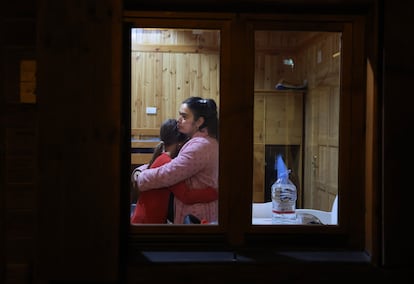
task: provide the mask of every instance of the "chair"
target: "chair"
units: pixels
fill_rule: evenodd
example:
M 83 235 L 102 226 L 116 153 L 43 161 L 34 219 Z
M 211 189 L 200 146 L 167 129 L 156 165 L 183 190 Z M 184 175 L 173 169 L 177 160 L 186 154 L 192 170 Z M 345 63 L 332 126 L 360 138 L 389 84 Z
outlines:
M 336 225 L 338 222 L 338 216 L 337 218 L 338 212 L 338 196 L 336 196 L 333 203 L 331 211 L 327 211 L 312 209 L 296 209 L 296 213 L 301 214 L 310 214 L 318 218 L 323 224 L 328 225 Z M 252 203 L 252 218 L 272 218 L 272 202 L 265 202 L 263 203 Z
M 272 202 L 267 202 L 263 203 L 253 203 L 252 206 L 252 217 L 255 218 L 271 218 L 272 216 Z

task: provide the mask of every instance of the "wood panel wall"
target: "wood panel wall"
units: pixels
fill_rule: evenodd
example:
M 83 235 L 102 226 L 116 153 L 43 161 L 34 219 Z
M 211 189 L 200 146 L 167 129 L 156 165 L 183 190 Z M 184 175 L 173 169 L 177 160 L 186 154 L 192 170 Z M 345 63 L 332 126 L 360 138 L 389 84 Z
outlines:
M 218 31 L 202 30 L 204 31 L 152 29 L 145 30 L 135 29 L 132 36 L 131 77 L 131 128 L 158 128 L 165 119 L 178 117 L 178 111 L 182 101 L 191 96 L 197 96 L 214 99 L 219 107 L 220 83 L 220 58 L 219 49 L 220 35 Z M 146 112 L 147 107 L 152 107 L 156 109 L 156 114 L 150 114 Z
M 339 155 L 340 79 L 341 56 L 340 52 L 341 38 L 341 33 L 323 33 L 314 38 L 302 52 L 301 57 L 304 63 L 303 73 L 305 71 L 308 82 L 308 89 L 305 98 L 305 120 L 306 122 L 304 132 L 308 134 L 305 137 L 304 159 L 305 166 L 304 191 L 304 206 L 307 208 L 313 208 L 323 210 L 330 211 L 335 198 L 338 193 L 338 159 Z
M 293 84 L 302 84 L 307 74 L 304 74 L 303 62 L 304 58 L 300 56 L 300 52 L 309 45 L 310 42 L 314 41 L 318 34 L 317 32 L 273 31 L 255 31 L 255 75 L 254 84 L 255 90 L 274 90 L 277 83 L 282 80 L 290 82 Z M 284 65 L 284 59 L 292 59 L 294 62 L 294 66 Z

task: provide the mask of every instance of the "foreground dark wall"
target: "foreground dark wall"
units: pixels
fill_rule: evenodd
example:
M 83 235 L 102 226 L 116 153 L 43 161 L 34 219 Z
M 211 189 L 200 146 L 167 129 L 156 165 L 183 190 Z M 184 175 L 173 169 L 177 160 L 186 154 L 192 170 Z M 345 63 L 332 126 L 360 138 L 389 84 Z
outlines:
M 116 38 L 112 38 L 112 29 L 121 24 L 121 1 L 39 1 L 17 0 L 1 4 L 0 117 L 0 237 L 0 283 L 30 283 L 51 280 L 82 283 L 115 283 L 122 280 L 122 258 L 120 254 L 119 193 L 119 152 L 112 150 L 119 144 L 120 104 L 112 94 L 120 83 L 110 80 L 114 67 L 110 54 L 117 51 Z M 312 273 L 313 266 L 286 267 L 288 278 L 298 283 L 307 280 L 307 274 L 318 282 L 326 282 L 339 275 L 343 282 L 350 281 L 360 274 L 371 279 L 394 279 L 394 272 L 403 273 L 410 261 L 413 245 L 408 230 L 412 220 L 408 210 L 410 206 L 411 175 L 408 157 L 412 143 L 407 137 L 412 127 L 412 93 L 410 84 L 413 77 L 412 29 L 413 4 L 407 1 L 379 1 L 378 48 L 381 57 L 375 68 L 383 80 L 378 89 L 383 140 L 378 142 L 382 176 L 378 177 L 383 207 L 377 210 L 383 217 L 383 224 L 378 224 L 383 235 L 383 257 L 379 269 L 351 268 L 339 265 L 332 267 L 329 274 Z M 217 281 L 217 272 L 224 273 L 222 280 L 229 282 L 237 280 L 275 281 L 269 265 L 251 265 L 238 266 L 216 263 L 209 266 L 213 272 L 202 277 L 203 281 Z M 18 65 L 21 58 L 36 59 L 48 65 L 40 65 L 40 78 L 38 104 L 19 104 Z M 171 273 L 187 275 L 177 281 L 194 278 L 206 267 L 196 265 L 152 266 L 144 276 L 151 280 L 151 274 L 168 279 Z M 99 106 L 93 104 L 97 97 L 101 102 Z M 311 1 L 317 3 L 343 1 Z M 138 284 L 140 279 L 131 274 Z M 58 253 L 52 248 L 62 248 Z M 99 149 L 93 153 L 87 149 Z M 103 156 L 102 152 L 113 153 Z M 53 191 L 55 187 L 63 190 Z
M 35 241 L 37 192 L 36 188 L 37 170 L 37 109 L 35 105 L 19 104 L 19 63 L 22 58 L 33 59 L 35 55 L 36 41 L 36 14 L 37 9 L 35 1 L 31 0 L 1 2 L 0 7 L 0 135 L 0 283 L 30 283 L 33 278 L 33 274 Z
M 412 199 L 408 197 L 411 186 L 412 167 L 406 165 L 411 163 L 408 153 L 412 152 L 412 139 L 407 139 L 406 133 L 409 133 L 413 122 L 412 110 L 413 96 L 409 95 L 410 82 L 414 80 L 414 70 L 412 62 L 414 62 L 414 54 L 410 51 L 414 45 L 413 37 L 407 36 L 414 27 L 412 16 L 414 11 L 414 4 L 401 1 L 393 1 L 385 0 L 384 5 L 383 30 L 381 41 L 384 61 L 382 63 L 384 81 L 382 87 L 383 145 L 383 166 L 382 170 L 383 178 L 381 185 L 383 189 L 383 207 L 384 221 L 383 225 L 384 239 L 384 252 L 385 264 L 390 267 L 408 266 L 413 263 L 412 256 L 414 246 L 411 235 L 406 232 L 411 223 L 412 214 L 408 211 L 413 207 Z

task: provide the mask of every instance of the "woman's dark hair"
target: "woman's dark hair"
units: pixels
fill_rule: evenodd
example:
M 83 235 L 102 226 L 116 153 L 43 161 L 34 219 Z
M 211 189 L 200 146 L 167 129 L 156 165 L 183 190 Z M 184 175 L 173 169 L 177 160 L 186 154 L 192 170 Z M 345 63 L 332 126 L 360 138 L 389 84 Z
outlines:
M 205 118 L 204 119 L 204 123 L 199 127 L 200 130 L 206 127 L 208 128 L 208 132 L 210 137 L 218 138 L 218 115 L 216 102 L 212 99 L 206 99 L 199 97 L 190 97 L 182 102 L 192 111 L 195 121 L 201 117 Z
M 164 149 L 164 145 L 169 146 L 177 143 L 184 142 L 187 140 L 187 136 L 184 134 L 179 132 L 177 126 L 177 120 L 175 119 L 166 119 L 162 124 L 160 128 L 160 142 L 155 148 L 150 162 L 149 163 L 148 168 L 149 168 L 156 158 L 162 153 Z

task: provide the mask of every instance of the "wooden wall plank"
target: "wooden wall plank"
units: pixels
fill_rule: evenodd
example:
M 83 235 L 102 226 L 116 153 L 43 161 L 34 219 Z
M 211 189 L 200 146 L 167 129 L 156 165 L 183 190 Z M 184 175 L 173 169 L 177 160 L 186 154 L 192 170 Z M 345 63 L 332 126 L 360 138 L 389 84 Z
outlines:
M 182 101 L 191 96 L 197 96 L 213 98 L 219 106 L 220 83 L 218 43 L 217 32 L 206 32 L 202 44 L 202 50 L 199 45 L 197 52 L 186 52 L 186 48 L 194 44 L 195 38 L 187 31 L 175 31 L 169 30 L 157 33 L 153 32 L 153 37 L 149 37 L 149 33 L 137 35 L 135 39 L 144 43 L 142 44 L 133 43 L 132 61 L 132 73 L 131 124 L 132 128 L 158 128 L 165 119 L 178 117 L 178 110 Z M 174 42 L 182 45 L 181 52 L 179 44 L 173 52 L 169 49 L 161 48 L 149 49 L 149 45 L 157 41 L 164 47 L 167 40 L 170 45 Z M 148 115 L 145 111 L 146 107 L 156 107 L 157 114 Z M 214 46 L 216 51 L 212 52 Z M 204 49 L 205 45 L 209 47 Z

